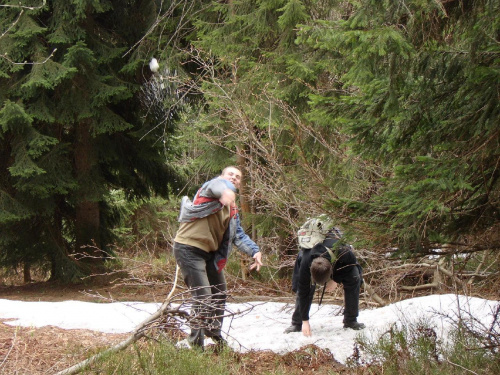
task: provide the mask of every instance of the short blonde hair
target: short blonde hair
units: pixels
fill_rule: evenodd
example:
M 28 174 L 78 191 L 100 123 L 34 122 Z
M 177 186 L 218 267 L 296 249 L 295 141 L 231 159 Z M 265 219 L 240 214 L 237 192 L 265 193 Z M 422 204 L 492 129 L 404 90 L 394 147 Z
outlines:
M 232 165 L 228 165 L 230 166 L 227 166 L 222 170 L 221 175 L 225 175 L 223 174 L 228 170 L 226 169 L 233 168 L 237 170 L 241 173 L 242 173 L 241 169 L 239 167 Z

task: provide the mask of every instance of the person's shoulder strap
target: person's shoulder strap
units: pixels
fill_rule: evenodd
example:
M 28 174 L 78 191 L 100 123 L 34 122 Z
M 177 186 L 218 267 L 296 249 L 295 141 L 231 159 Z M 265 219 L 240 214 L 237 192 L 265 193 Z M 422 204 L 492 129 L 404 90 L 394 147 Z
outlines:
M 330 261 L 333 265 L 336 261 L 337 260 L 335 255 L 332 249 L 324 245 L 323 246 L 327 251 L 330 256 L 331 260 L 330 258 Z

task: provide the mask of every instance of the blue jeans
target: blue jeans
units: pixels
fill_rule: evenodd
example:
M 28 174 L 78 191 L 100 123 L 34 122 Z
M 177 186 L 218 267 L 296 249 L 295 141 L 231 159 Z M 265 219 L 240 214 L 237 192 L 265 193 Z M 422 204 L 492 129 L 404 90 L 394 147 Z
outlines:
M 218 273 L 214 263 L 214 253 L 209 253 L 195 247 L 174 242 L 174 255 L 182 273 L 184 281 L 190 290 L 193 298 L 193 303 L 189 323 L 191 331 L 188 340 L 190 344 L 203 347 L 204 340 L 205 336 L 210 337 L 220 337 L 226 299 L 226 282 L 223 272 Z

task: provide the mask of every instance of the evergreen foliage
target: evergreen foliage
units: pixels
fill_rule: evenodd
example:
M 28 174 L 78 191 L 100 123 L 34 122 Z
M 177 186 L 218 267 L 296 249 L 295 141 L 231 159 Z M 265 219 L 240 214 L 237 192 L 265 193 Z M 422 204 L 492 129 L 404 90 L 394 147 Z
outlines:
M 205 100 L 198 123 L 202 135 L 210 143 L 237 155 L 251 181 L 247 196 L 251 196 L 263 231 L 296 226 L 307 216 L 326 211 L 339 222 L 353 226 L 358 234 L 379 245 L 426 252 L 445 243 L 464 243 L 467 235 L 494 232 L 499 223 L 498 138 L 498 0 L 462 1 L 359 1 L 238 0 L 227 2 L 198 2 L 200 12 L 191 12 L 190 47 L 184 51 L 197 65 L 196 88 Z M 489 237 L 490 244 L 466 244 L 471 249 L 481 249 L 499 242 Z
M 280 248 L 293 242 L 293 233 L 306 217 L 325 212 L 359 237 L 382 249 L 390 247 L 425 253 L 446 243 L 465 246 L 468 251 L 499 247 L 499 136 L 499 1 L 371 0 L 315 0 L 149 1 L 104 1 L 71 1 L 49 1 L 44 8 L 25 9 L 5 8 L 2 18 L 0 73 L 2 165 L 2 226 L 47 215 L 61 235 L 57 242 L 63 255 L 96 238 L 100 247 L 111 239 L 106 228 L 116 217 L 107 198 L 111 189 L 123 189 L 127 198 L 140 199 L 153 191 L 165 195 L 172 183 L 191 178 L 187 194 L 228 164 L 239 164 L 246 177 L 241 190 L 245 217 L 257 224 L 261 235 L 283 238 Z M 142 66 L 156 52 L 162 68 L 154 76 Z M 17 250 L 8 252 L 13 265 L 22 261 Z M 10 232 L 1 240 L 14 243 Z
M 44 2 L 38 1 L 10 2 L 11 6 L 2 8 L 0 46 L 0 99 L 1 180 L 0 185 L 0 265 L 14 267 L 23 264 L 50 264 L 52 279 L 72 280 L 102 264 L 114 239 L 112 230 L 119 217 L 109 198 L 112 189 L 122 189 L 128 198 L 145 199 L 156 193 L 166 197 L 178 180 L 174 169 L 166 163 L 169 150 L 164 147 L 173 128 L 172 122 L 167 129 L 157 127 L 156 121 L 145 113 L 139 90 L 151 74 L 144 63 L 150 59 L 142 47 L 128 51 L 143 36 L 154 20 L 157 5 L 155 1 L 72 1 L 55 0 Z M 80 263 L 73 256 L 79 253 Z M 162 136 L 166 142 L 157 142 Z
M 462 2 L 411 1 L 404 7 L 393 1 L 375 2 L 350 2 L 350 15 L 344 19 L 323 21 L 302 28 L 299 41 L 312 47 L 339 54 L 341 63 L 335 65 L 347 92 L 333 102 L 323 95 L 314 99 L 313 116 L 327 115 L 332 123 L 340 123 L 351 138 L 349 143 L 356 154 L 373 161 L 388 172 L 376 187 L 376 192 L 361 204 L 352 205 L 356 213 L 379 222 L 396 236 L 400 245 L 415 249 L 432 247 L 444 242 L 458 242 L 464 235 L 485 232 L 499 224 L 499 152 L 498 57 L 498 1 L 479 1 L 467 5 Z

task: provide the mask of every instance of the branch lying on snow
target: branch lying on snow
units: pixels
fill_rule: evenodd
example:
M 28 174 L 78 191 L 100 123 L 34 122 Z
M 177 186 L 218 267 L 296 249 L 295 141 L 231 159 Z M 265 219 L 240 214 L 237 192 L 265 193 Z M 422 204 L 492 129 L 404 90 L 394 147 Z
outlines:
M 126 348 L 144 336 L 146 331 L 145 328 L 157 319 L 166 314 L 171 314 L 185 316 L 190 315 L 187 313 L 179 309 L 170 309 L 170 303 L 176 287 L 179 274 L 179 266 L 176 267 L 174 283 L 170 292 L 158 311 L 139 324 L 137 326 L 134 330 L 131 335 L 121 342 L 114 346 L 79 363 L 71 367 L 57 373 L 56 375 L 65 375 L 76 374 L 83 370 L 84 368 L 110 353 L 115 353 Z
M 365 290 L 376 303 L 382 307 L 388 304 L 387 303 L 387 302 L 379 296 L 369 284 L 365 281 L 364 280 L 363 285 Z
M 195 322 L 198 326 L 202 325 L 206 318 L 202 312 L 199 316 L 191 314 L 181 309 L 184 306 L 194 301 L 189 299 L 175 308 L 172 308 L 172 302 L 174 302 L 174 292 L 177 286 L 179 268 L 177 265 L 172 289 L 165 300 L 157 311 L 142 322 L 138 324 L 131 334 L 124 340 L 116 345 L 85 360 L 71 367 L 57 373 L 56 375 L 70 375 L 79 373 L 87 367 L 110 353 L 115 353 L 125 349 L 132 344 L 145 336 L 148 329 L 155 328 L 178 328 L 182 325 L 191 322 Z M 223 317 L 232 317 L 246 313 L 253 309 L 253 305 L 247 309 L 234 312 L 225 313 Z M 203 311 L 211 311 L 214 306 L 211 302 L 204 302 L 198 299 L 198 302 L 207 309 Z M 170 325 L 161 325 L 163 317 L 174 318 L 174 323 Z M 154 323 L 160 323 L 159 326 L 153 327 Z
M 168 313 L 173 311 L 169 308 L 171 299 L 176 288 L 178 278 L 179 268 L 177 265 L 173 287 L 166 299 L 158 311 L 139 324 L 128 338 L 114 346 L 83 361 L 71 367 L 57 373 L 56 375 L 67 375 L 76 374 L 83 370 L 87 366 L 93 363 L 108 354 L 120 351 L 124 349 L 144 336 L 145 332 L 144 328 L 148 326 L 151 322 Z M 186 313 L 176 308 L 176 314 Z

